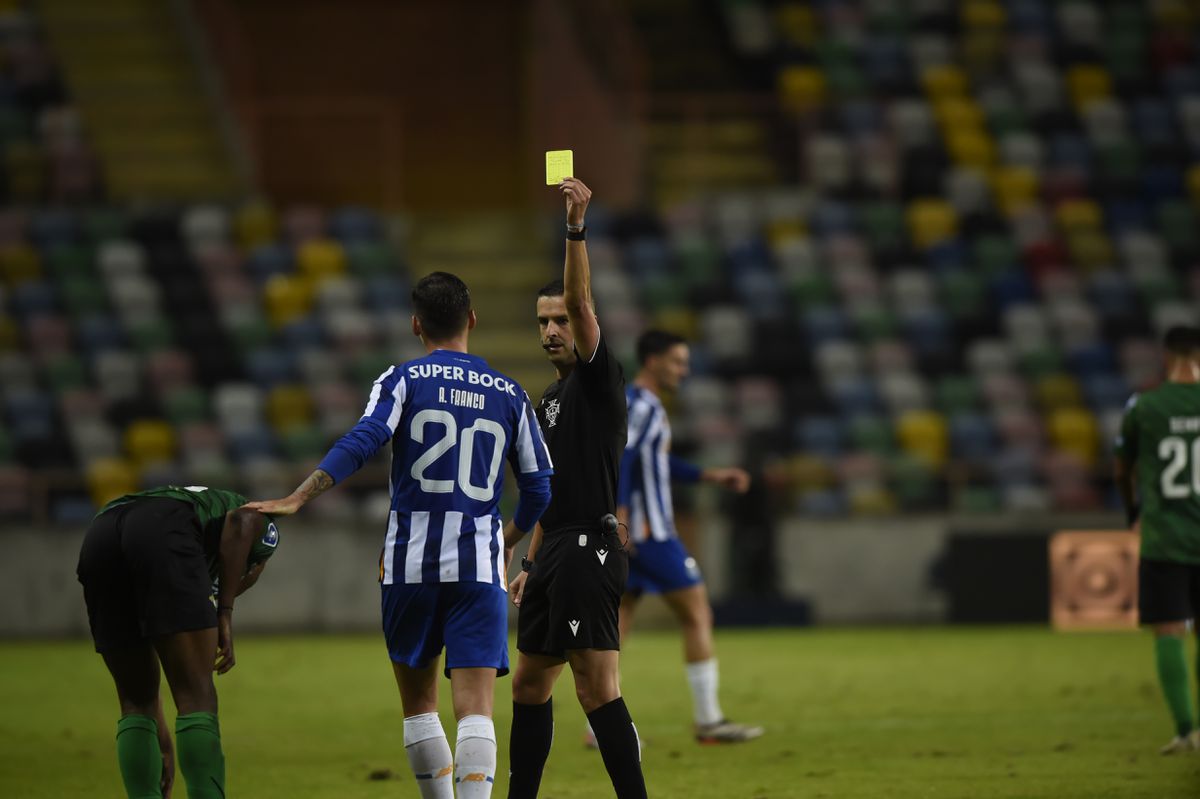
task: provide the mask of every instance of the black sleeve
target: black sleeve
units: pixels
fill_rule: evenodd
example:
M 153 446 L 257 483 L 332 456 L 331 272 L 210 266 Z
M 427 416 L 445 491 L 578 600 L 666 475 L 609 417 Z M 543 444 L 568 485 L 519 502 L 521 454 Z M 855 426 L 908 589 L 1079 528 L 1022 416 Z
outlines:
M 586 389 L 585 394 L 591 403 L 600 402 L 611 407 L 619 405 L 623 408 L 625 404 L 625 384 L 622 367 L 612 354 L 607 346 L 606 337 L 602 334 L 599 339 L 596 351 L 589 362 L 576 349 L 577 365 L 581 382 Z

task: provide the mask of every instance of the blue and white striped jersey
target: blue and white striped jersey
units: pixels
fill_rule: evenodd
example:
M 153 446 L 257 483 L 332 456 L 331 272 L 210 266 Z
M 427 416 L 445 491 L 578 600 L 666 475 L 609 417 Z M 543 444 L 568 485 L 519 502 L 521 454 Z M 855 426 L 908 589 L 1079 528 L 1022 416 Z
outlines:
M 498 505 L 504 481 L 503 461 L 508 460 L 519 479 L 552 475 L 551 460 L 526 393 L 516 382 L 489 367 L 482 358 L 463 353 L 438 350 L 429 355 L 388 369 L 375 381 L 368 404 L 356 430 L 385 426 L 391 435 L 392 457 L 390 485 L 391 507 L 379 575 L 383 584 L 403 583 L 482 582 L 504 587 L 502 525 Z
M 677 536 L 671 490 L 671 479 L 692 483 L 700 479 L 700 469 L 670 455 L 671 431 L 668 417 L 660 399 L 650 390 L 631 384 L 626 390 L 628 410 L 628 440 L 623 456 L 619 483 L 618 504 L 629 507 L 629 533 L 634 542 L 648 540 L 667 540 Z

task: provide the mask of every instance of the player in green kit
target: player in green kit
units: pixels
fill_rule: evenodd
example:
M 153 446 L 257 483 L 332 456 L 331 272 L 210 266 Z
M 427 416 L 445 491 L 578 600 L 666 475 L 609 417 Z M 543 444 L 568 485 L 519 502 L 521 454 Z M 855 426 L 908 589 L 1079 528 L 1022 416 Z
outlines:
M 1188 625 L 1200 608 L 1200 328 L 1174 327 L 1165 335 L 1166 381 L 1156 388 L 1130 398 L 1116 445 L 1116 481 L 1132 527 L 1140 515 L 1139 612 L 1140 622 L 1154 631 L 1157 669 L 1161 687 L 1175 724 L 1176 735 L 1161 751 L 1166 754 L 1200 749 L 1200 732 L 1197 728 L 1185 647 Z
M 167 486 L 121 497 L 107 504 L 93 520 L 82 544 L 76 575 L 82 584 L 93 640 L 114 680 L 121 709 L 116 738 L 118 761 L 127 796 L 134 799 L 169 796 L 173 784 L 176 752 L 190 799 L 225 799 L 225 768 L 217 716 L 217 699 L 212 672 L 225 673 L 235 665 L 232 626 L 233 600 L 255 583 L 278 544 L 278 531 L 271 517 L 243 507 L 246 498 L 229 490 Z M 177 711 L 174 746 L 168 731 L 159 694 L 160 666 L 166 676 Z

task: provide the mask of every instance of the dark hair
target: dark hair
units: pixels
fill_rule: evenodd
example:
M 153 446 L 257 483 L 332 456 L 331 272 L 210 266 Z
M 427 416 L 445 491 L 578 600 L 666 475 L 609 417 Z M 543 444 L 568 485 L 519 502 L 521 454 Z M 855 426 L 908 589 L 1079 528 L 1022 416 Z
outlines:
M 541 287 L 538 291 L 537 298 L 546 297 L 554 297 L 563 296 L 565 292 L 565 287 L 562 279 L 555 279 Z
M 637 354 L 640 365 L 644 365 L 649 357 L 662 354 L 675 346 L 686 343 L 684 338 L 676 334 L 661 330 L 653 329 L 644 332 L 637 341 Z
M 1164 348 L 1171 354 L 1181 356 L 1192 356 L 1200 349 L 1200 328 L 1180 325 L 1170 328 L 1166 333 L 1163 340 Z
M 471 305 L 470 293 L 464 282 L 455 275 L 445 272 L 434 272 L 420 279 L 412 291 L 412 301 L 415 314 L 427 339 L 434 341 L 445 341 L 458 335 L 467 327 Z

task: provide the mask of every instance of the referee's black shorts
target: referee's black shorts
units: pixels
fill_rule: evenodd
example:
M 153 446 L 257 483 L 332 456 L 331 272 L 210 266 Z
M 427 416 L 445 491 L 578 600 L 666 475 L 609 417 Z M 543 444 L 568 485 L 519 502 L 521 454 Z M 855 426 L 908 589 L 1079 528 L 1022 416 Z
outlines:
M 1195 619 L 1200 610 L 1200 565 L 1155 560 L 1141 559 L 1139 563 L 1139 622 L 1144 625 L 1163 624 Z
M 584 527 L 574 526 L 546 533 L 525 584 L 518 620 L 518 650 L 524 653 L 544 655 L 564 659 L 567 649 L 620 650 L 619 608 L 629 572 L 628 557 L 616 533 L 603 533 L 598 523 Z
M 186 502 L 168 498 L 140 498 L 95 517 L 84 538 L 76 573 L 82 585 L 96 651 L 104 652 L 127 647 L 144 639 L 217 626 L 217 616 L 212 597 L 212 584 L 203 547 L 201 527 L 192 507 Z

